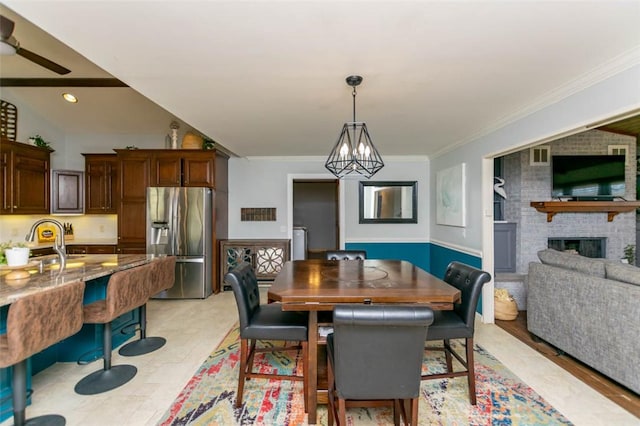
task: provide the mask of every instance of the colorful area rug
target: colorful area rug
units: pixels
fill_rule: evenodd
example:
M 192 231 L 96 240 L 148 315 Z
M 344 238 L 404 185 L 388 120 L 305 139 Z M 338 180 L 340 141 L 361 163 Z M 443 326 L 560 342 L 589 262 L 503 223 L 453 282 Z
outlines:
M 237 386 L 239 362 L 239 339 L 238 328 L 233 328 L 216 350 L 211 354 L 178 396 L 159 424 L 163 426 L 188 425 L 302 425 L 307 424 L 302 393 L 302 382 L 259 379 L 252 379 L 246 382 L 242 408 L 234 408 Z M 571 423 L 490 354 L 476 344 L 475 350 L 477 406 L 469 405 L 467 382 L 466 377 L 438 380 L 427 380 L 422 382 L 419 410 L 419 425 L 567 425 Z M 301 354 L 290 353 L 257 354 L 254 363 L 254 370 L 271 371 L 276 368 L 285 374 L 302 370 Z M 350 408 L 348 412 L 347 425 L 384 425 L 393 424 L 393 416 L 390 408 Z M 445 371 L 444 354 L 440 351 L 426 351 L 423 371 Z M 320 405 L 318 411 L 318 424 L 327 425 L 327 406 Z

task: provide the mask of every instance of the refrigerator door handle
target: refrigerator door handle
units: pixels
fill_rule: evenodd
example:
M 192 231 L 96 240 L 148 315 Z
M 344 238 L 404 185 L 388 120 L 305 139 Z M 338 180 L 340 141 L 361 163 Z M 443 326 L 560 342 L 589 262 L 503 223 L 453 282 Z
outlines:
M 200 257 L 198 258 L 187 257 L 177 256 L 176 258 L 176 262 L 179 263 L 204 263 L 204 258 Z

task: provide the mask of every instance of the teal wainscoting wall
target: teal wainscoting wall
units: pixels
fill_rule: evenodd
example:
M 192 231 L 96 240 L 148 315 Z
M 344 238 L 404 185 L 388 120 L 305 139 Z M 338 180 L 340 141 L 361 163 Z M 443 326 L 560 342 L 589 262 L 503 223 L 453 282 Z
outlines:
M 359 243 L 354 242 L 345 244 L 345 249 L 350 250 L 365 250 L 369 259 L 396 259 L 409 261 L 435 276 L 439 278 L 443 278 L 447 267 L 451 261 L 458 261 L 478 268 L 482 268 L 482 258 L 460 251 L 432 243 L 409 243 L 399 242 Z M 482 313 L 482 299 L 481 297 L 476 311 Z
M 440 278 L 444 277 L 446 269 L 449 263 L 453 261 L 458 261 L 477 268 L 482 268 L 482 260 L 480 257 L 432 243 L 430 252 L 431 266 L 430 272 L 431 274 Z M 476 308 L 476 312 L 482 313 L 482 294 Z
M 431 260 L 429 273 L 440 278 L 444 277 L 445 272 L 450 262 L 454 261 L 458 261 L 477 268 L 482 268 L 482 260 L 480 257 L 442 246 L 432 243 L 430 246 L 430 258 Z
M 430 243 L 408 243 L 382 242 L 380 243 L 345 243 L 345 249 L 350 250 L 365 250 L 369 259 L 391 259 L 408 261 L 421 268 L 429 272 L 430 270 Z

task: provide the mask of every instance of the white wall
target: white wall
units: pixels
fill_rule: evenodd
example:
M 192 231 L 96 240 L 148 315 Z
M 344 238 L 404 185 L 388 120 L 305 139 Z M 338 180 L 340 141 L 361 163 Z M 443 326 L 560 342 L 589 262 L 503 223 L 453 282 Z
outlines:
M 288 181 L 291 175 L 315 174 L 331 176 L 324 167 L 325 158 L 313 157 L 290 157 L 286 158 L 264 157 L 254 158 L 231 158 L 229 162 L 229 239 L 252 238 L 288 238 L 293 225 L 288 216 L 289 201 L 287 191 Z M 386 157 L 382 156 L 386 166 L 370 180 L 403 180 L 418 181 L 418 224 L 385 224 L 375 225 L 358 223 L 358 180 L 347 179 L 340 182 L 345 188 L 345 238 L 346 242 L 367 241 L 428 241 L 429 237 L 428 233 L 429 213 L 428 209 L 429 163 L 426 158 Z M 273 207 L 277 209 L 275 222 L 240 222 L 240 211 L 241 207 Z
M 13 96 L 11 91 L 4 88 L 1 93 L 2 98 L 15 105 L 18 110 L 18 126 L 17 141 L 27 143 L 29 137 L 39 134 L 48 142 L 55 151 L 51 156 L 51 169 L 84 170 L 84 158 L 81 153 L 113 153 L 113 148 L 124 149 L 128 146 L 135 146 L 139 148 L 158 149 L 168 148 L 166 138 L 169 132 L 169 128 L 158 128 L 157 133 L 145 134 L 128 134 L 118 133 L 118 129 L 114 128 L 112 133 L 70 134 L 36 113 L 29 106 Z M 198 132 L 183 122 L 178 132 L 178 140 L 179 142 L 187 131 Z
M 437 155 L 430 161 L 424 158 L 406 159 L 383 158 L 386 165 L 372 180 L 418 180 L 418 224 L 358 225 L 358 181 L 345 180 L 345 241 L 438 241 L 479 253 L 483 252 L 483 224 L 492 223 L 492 209 L 483 214 L 483 177 L 487 186 L 492 184 L 489 174 L 482 170 L 482 159 L 550 139 L 554 137 L 584 130 L 590 124 L 622 113 L 640 108 L 640 64 L 634 66 L 557 102 L 476 139 L 465 145 Z M 286 238 L 292 225 L 287 218 L 287 174 L 328 173 L 324 167 L 324 158 L 232 158 L 229 167 L 229 238 Z M 6 99 L 18 107 L 18 139 L 27 138 L 36 132 L 51 142 L 56 151 L 52 156 L 52 168 L 83 169 L 82 152 L 110 152 L 115 147 L 134 145 L 143 148 L 164 148 L 165 129 L 159 129 L 158 135 L 68 135 L 32 112 L 28 107 L 7 96 Z M 467 227 L 463 228 L 437 225 L 435 221 L 435 177 L 437 172 L 462 162 L 467 163 Z M 278 209 L 276 222 L 239 222 L 240 207 L 274 207 Z M 493 194 L 489 189 L 485 194 Z
M 483 251 L 483 223 L 488 222 L 492 223 L 492 208 L 483 213 L 483 176 L 482 159 L 518 149 L 530 145 L 587 130 L 591 124 L 640 108 L 640 65 L 636 65 L 623 71 L 536 112 L 532 113 L 496 130 L 477 138 L 469 143 L 432 158 L 430 174 L 432 183 L 430 189 L 431 222 L 430 227 L 431 239 L 479 251 Z M 435 224 L 435 177 L 438 171 L 445 169 L 461 162 L 467 163 L 467 228 L 460 228 Z M 494 181 L 485 179 L 484 186 L 492 185 Z M 484 200 L 486 205 L 491 206 L 491 200 Z M 490 196 L 493 191 L 486 191 Z
M 33 111 L 30 107 L 11 95 L 11 90 L 2 90 L 2 98 L 15 105 L 18 110 L 18 124 L 17 141 L 26 143 L 29 137 L 39 134 L 48 142 L 54 151 L 51 155 L 51 170 L 65 169 L 72 170 L 84 170 L 84 158 L 81 153 L 113 153 L 114 148 L 125 148 L 129 145 L 134 145 L 140 148 L 165 148 L 165 138 L 169 129 L 159 129 L 158 133 L 149 135 L 137 134 L 92 134 L 84 135 L 68 134 Z M 76 239 L 81 240 L 91 239 L 100 240 L 106 239 L 115 241 L 117 237 L 117 220 L 115 215 L 87 215 L 81 216 L 54 217 L 58 220 L 73 223 Z M 21 215 L 3 215 L 0 219 L 0 241 L 16 240 L 22 240 L 30 228 L 31 224 L 43 216 Z M 185 132 L 192 129 L 183 125 L 178 137 L 180 141 Z
M 483 270 L 493 271 L 493 169 L 493 161 L 488 158 L 587 130 L 595 123 L 627 113 L 640 111 L 640 64 L 636 64 L 567 97 L 477 138 L 468 143 L 431 158 L 431 170 L 430 202 L 431 210 L 430 233 L 432 242 L 481 256 Z M 466 171 L 466 203 L 467 207 L 466 228 L 459 228 L 435 224 L 435 177 L 438 171 L 463 162 L 467 164 Z M 483 304 L 482 321 L 492 323 L 494 319 L 493 306 L 493 281 L 482 289 Z

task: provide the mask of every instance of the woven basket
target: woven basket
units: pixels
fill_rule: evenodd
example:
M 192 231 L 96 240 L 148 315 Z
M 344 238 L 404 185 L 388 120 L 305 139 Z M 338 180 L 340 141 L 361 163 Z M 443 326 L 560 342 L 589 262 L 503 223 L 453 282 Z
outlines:
M 186 132 L 182 140 L 182 146 L 181 144 L 182 149 L 203 149 L 203 139 L 202 137 L 191 132 Z
M 514 300 L 509 300 L 509 301 L 494 299 L 494 313 L 495 319 L 502 320 L 513 320 L 517 318 L 518 314 L 517 305 Z

